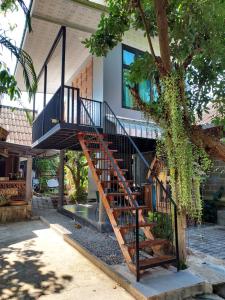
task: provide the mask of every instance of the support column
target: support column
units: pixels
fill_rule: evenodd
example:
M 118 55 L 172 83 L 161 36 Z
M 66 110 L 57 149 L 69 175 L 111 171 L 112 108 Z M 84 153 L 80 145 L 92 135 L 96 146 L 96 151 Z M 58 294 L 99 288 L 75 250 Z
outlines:
M 64 201 L 64 150 L 60 150 L 60 157 L 59 174 L 59 194 L 58 205 L 58 209 L 62 208 Z
M 32 156 L 28 156 L 27 159 L 26 177 L 26 201 L 29 202 L 31 201 L 32 197 Z
M 106 211 L 104 207 L 101 199 L 99 199 L 99 225 L 101 226 L 106 224 L 108 219 L 108 217 Z
M 101 231 L 105 231 L 105 230 L 107 223 L 109 224 L 108 216 L 107 215 L 106 211 L 102 202 L 102 199 L 99 199 L 99 221 L 100 229 Z M 103 171 L 101 175 L 100 176 L 102 181 L 106 180 L 110 180 L 110 176 L 109 176 L 107 171 Z M 109 168 L 110 170 L 110 163 L 105 162 L 104 165 L 105 168 Z M 103 158 L 105 156 L 100 154 L 100 157 Z

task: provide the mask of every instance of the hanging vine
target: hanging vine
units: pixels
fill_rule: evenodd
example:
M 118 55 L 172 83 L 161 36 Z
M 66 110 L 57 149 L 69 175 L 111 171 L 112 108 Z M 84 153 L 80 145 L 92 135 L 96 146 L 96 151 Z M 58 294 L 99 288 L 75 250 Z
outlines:
M 179 85 L 179 77 L 175 74 L 163 78 L 162 82 L 163 90 L 163 94 L 161 100 L 167 119 L 166 125 L 164 128 L 164 143 L 168 166 L 170 174 L 170 183 L 173 197 L 177 202 L 180 211 L 188 214 L 192 217 L 200 220 L 202 208 L 200 190 L 201 181 L 203 177 L 202 174 L 210 167 L 210 162 L 208 157 L 203 149 L 197 149 L 191 142 L 189 136 L 188 127 L 185 123 L 184 108 L 181 102 L 185 103 L 185 99 L 181 99 Z

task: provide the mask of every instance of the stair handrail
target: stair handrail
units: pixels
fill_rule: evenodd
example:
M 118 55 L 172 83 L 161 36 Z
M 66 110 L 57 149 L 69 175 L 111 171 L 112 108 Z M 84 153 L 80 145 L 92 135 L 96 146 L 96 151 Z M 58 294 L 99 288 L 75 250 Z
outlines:
M 150 165 L 144 157 L 142 153 L 141 153 L 139 149 L 133 140 L 127 132 L 123 125 L 119 119 L 115 114 L 109 105 L 106 101 L 103 101 L 103 102 L 108 108 L 111 112 L 114 117 L 119 124 L 120 126 L 123 130 L 126 136 L 129 140 L 133 147 L 134 147 L 138 154 L 141 158 L 143 162 L 147 168 L 148 170 L 153 171 L 153 170 L 150 166 Z M 154 176 L 157 182 L 159 183 L 163 190 L 166 194 L 166 195 L 171 201 L 176 208 L 177 206 L 177 205 L 164 186 L 157 176 L 156 175 Z
M 156 175 L 154 176 L 157 182 L 163 190 L 168 198 L 170 200 L 174 207 L 174 219 L 175 237 L 176 253 L 177 267 L 179 271 L 179 254 L 178 235 L 178 230 L 177 211 L 177 205 L 166 189 L 163 184 Z M 135 149 L 145 165 L 148 169 L 148 170 L 153 171 L 150 165 L 144 157 L 135 143 L 126 130 L 121 122 L 115 114 L 112 109 L 106 101 L 104 100 L 103 102 L 107 107 L 110 111 L 120 126 L 124 132 L 126 137 L 127 137 L 134 148 Z M 136 226 L 136 230 L 138 231 L 138 226 Z M 136 239 L 136 243 L 138 242 Z M 150 178 L 146 179 L 149 180 L 149 179 Z
M 108 146 L 107 148 L 106 144 L 101 136 L 101 135 L 91 116 L 88 111 L 82 100 L 82 98 L 80 98 L 81 105 L 82 105 L 87 114 L 96 133 L 97 133 L 102 144 L 106 153 L 107 153 L 110 160 L 120 179 L 123 184 L 124 188 L 129 196 L 131 201 L 132 200 L 133 200 L 132 193 L 130 189 L 125 184 L 124 185 L 125 181 L 119 170 L 119 168 L 115 163 L 113 159 L 109 153 Z M 133 205 L 134 205 L 134 209 L 138 209 L 138 206 L 136 202 L 137 201 L 132 201 Z

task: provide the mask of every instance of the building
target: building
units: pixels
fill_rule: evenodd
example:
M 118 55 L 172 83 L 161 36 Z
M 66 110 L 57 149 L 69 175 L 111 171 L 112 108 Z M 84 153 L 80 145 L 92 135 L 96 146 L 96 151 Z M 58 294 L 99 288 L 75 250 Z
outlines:
M 202 187 L 202 197 L 204 205 L 203 216 L 206 222 L 215 223 L 221 225 L 225 225 L 225 166 L 225 162 L 218 159 L 214 159 L 212 163 L 213 163 L 212 167 Z M 224 129 L 213 124 L 213 120 L 218 114 L 216 108 L 210 107 L 209 113 L 205 113 L 200 123 L 206 130 L 215 136 L 220 138 L 224 138 Z
M 29 218 L 31 214 L 31 207 L 30 203 L 32 195 L 31 179 L 32 173 L 32 158 L 33 152 L 31 148 L 32 134 L 32 130 L 31 125 L 28 121 L 27 116 L 31 112 L 16 108 L 0 105 L 0 195 L 8 197 L 9 199 L 8 205 L 0 206 L 0 221 L 3 222 L 14 221 Z
M 25 32 L 23 42 L 23 49 L 31 55 L 39 80 L 38 92 L 42 93 L 43 109 L 36 117 L 33 113 L 34 118 L 32 130 L 32 149 L 55 149 L 61 151 L 60 193 L 59 210 L 64 213 L 71 214 L 71 210 L 64 204 L 63 197 L 64 176 L 63 171 L 64 149 L 83 151 L 89 164 L 89 198 L 96 197 L 96 191 L 99 195 L 99 203 L 97 207 L 98 223 L 100 227 L 106 223 L 106 213 L 112 226 L 125 259 L 130 270 L 137 273 L 139 279 L 139 271 L 160 265 L 176 263 L 178 259 L 178 237 L 176 229 L 176 205 L 169 197 L 163 185 L 152 174 L 149 179 L 147 176 L 155 147 L 156 138 L 160 133 L 160 129 L 152 122 L 145 120 L 142 114 L 135 106 L 126 84 L 126 73 L 130 65 L 139 53 L 148 49 L 146 40 L 141 32 L 129 31 L 124 37 L 123 41 L 104 58 L 92 57 L 82 42 L 96 30 L 102 12 L 107 11 L 105 6 L 97 4 L 92 1 L 35 0 L 32 6 L 32 33 Z M 145 81 L 137 86 L 144 101 L 151 101 L 154 89 L 150 82 Z M 158 184 L 156 191 L 158 200 L 153 210 L 151 185 L 154 179 Z M 151 248 L 155 255 L 152 259 L 139 257 L 139 251 Z M 155 213 L 160 214 L 161 229 L 154 233 L 155 219 Z M 22 70 L 18 64 L 16 76 L 22 90 L 23 82 Z M 157 39 L 153 39 L 157 54 Z M 139 239 L 139 230 L 145 238 Z M 34 112 L 38 104 L 34 101 Z M 169 230 L 170 234 L 165 234 L 164 230 Z M 153 218 L 149 219 L 148 211 Z M 174 212 L 175 218 L 171 217 Z

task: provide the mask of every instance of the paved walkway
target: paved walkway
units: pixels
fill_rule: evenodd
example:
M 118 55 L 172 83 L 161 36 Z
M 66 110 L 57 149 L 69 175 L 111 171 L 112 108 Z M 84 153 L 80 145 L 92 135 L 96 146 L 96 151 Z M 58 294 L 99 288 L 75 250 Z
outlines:
M 215 257 L 221 259 L 225 259 L 225 226 L 205 225 L 200 225 L 202 226 L 193 227 L 188 229 L 187 234 L 187 244 L 190 249 L 196 250 Z
M 103 299 L 112 300 L 130 300 L 134 298 L 130 295 L 100 270 L 91 263 L 77 251 L 62 240 L 63 239 L 51 229 L 47 228 L 41 221 L 31 221 L 29 222 L 23 222 L 6 225 L 0 225 L 0 300 L 19 299 L 23 300 L 36 299 L 56 300 L 60 299 L 67 300 L 75 299 L 84 300 L 99 300 Z

